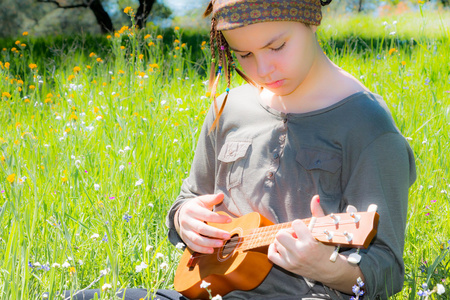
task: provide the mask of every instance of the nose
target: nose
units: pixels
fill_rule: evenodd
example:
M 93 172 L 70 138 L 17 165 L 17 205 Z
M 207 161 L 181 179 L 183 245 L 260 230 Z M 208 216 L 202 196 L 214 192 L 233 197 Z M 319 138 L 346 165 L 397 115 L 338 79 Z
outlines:
M 275 66 L 274 65 L 269 59 L 262 57 L 261 57 L 257 59 L 257 73 L 260 78 L 266 78 L 275 70 Z

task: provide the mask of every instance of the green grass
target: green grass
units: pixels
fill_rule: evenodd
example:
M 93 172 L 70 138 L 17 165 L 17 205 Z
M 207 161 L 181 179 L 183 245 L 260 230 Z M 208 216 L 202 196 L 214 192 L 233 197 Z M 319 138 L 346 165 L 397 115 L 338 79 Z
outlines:
M 115 287 L 171 288 L 176 261 L 181 253 L 166 241 L 165 214 L 178 194 L 182 179 L 187 176 L 205 111 L 209 106 L 205 84 L 209 45 L 202 51 L 200 42 L 209 40 L 206 32 L 164 31 L 154 28 L 144 34 L 126 30 L 119 38 L 85 36 L 38 39 L 26 36 L 17 39 L 26 44 L 17 54 L 11 51 L 16 39 L 1 40 L 0 65 L 0 167 L 0 299 L 40 299 L 43 292 L 55 293 L 64 289 L 80 289 L 99 279 L 92 287 L 98 288 L 108 283 Z M 402 133 L 409 138 L 416 157 L 418 179 L 411 188 L 405 250 L 406 282 L 403 290 L 395 299 L 416 299 L 422 284 L 427 282 L 431 289 L 439 283 L 446 287 L 446 293 L 438 299 L 450 299 L 449 233 L 450 183 L 449 169 L 450 79 L 450 46 L 448 21 L 449 13 L 436 14 L 433 19 L 429 14 L 399 16 L 395 35 L 390 35 L 382 20 L 369 17 L 333 18 L 323 24 L 318 34 L 323 48 L 331 60 L 358 78 L 374 92 L 384 96 Z M 141 272 L 136 272 L 136 268 L 143 261 L 149 266 Z M 49 266 L 49 271 L 28 265 L 36 263 Z M 13 184 L 8 181 L 10 174 L 15 174 Z M 109 268 L 107 275 L 101 277 L 100 272 Z M 233 81 L 235 85 L 243 82 L 235 77 Z M 432 20 L 437 27 L 430 31 Z M 29 69 L 33 62 L 38 68 Z M 392 25 L 393 18 L 385 20 Z M 71 267 L 62 267 L 66 261 Z

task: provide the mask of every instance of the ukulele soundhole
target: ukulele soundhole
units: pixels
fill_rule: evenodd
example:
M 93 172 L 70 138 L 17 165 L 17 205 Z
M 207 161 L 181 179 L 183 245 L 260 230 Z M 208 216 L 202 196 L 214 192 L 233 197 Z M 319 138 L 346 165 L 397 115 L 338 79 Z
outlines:
M 225 259 L 233 253 L 236 248 L 238 248 L 238 247 L 240 243 L 240 239 L 238 234 L 234 234 L 224 245 L 219 252 L 219 255 L 221 259 Z

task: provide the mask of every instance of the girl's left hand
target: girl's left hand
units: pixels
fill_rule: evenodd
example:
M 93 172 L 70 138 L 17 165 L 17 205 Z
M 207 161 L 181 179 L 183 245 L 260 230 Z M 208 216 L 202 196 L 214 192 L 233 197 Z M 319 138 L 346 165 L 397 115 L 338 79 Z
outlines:
M 274 242 L 269 246 L 268 257 L 272 262 L 289 271 L 296 274 L 313 279 L 319 280 L 321 272 L 327 272 L 320 267 L 327 264 L 322 261 L 324 260 L 328 261 L 330 256 L 334 250 L 334 247 L 325 245 L 317 241 L 313 236 L 306 225 L 300 220 L 295 220 L 292 224 L 292 228 L 280 231 L 276 236 Z M 321 217 L 325 215 L 320 205 L 319 195 L 315 195 L 311 201 L 311 211 L 313 217 Z

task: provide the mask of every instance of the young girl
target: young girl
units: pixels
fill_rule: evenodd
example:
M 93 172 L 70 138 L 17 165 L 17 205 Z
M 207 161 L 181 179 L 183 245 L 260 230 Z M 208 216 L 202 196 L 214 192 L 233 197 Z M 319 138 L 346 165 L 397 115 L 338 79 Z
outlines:
M 328 4 L 317 0 L 212 0 L 204 15 L 212 14 L 211 42 L 212 60 L 212 95 L 214 103 L 205 119 L 189 177 L 183 182 L 180 194 L 168 214 L 169 240 L 175 244 L 182 242 L 194 252 L 209 254 L 231 237 L 228 232 L 211 226 L 205 222 L 230 223 L 230 218 L 216 212 L 223 211 L 236 218 L 255 211 L 275 223 L 293 221 L 292 229 L 280 231 L 268 251 L 268 257 L 275 265 L 261 284 L 250 291 L 233 291 L 222 298 L 229 299 L 349 299 L 358 278 L 363 278 L 366 296 L 371 299 L 380 298 L 385 299 L 402 289 L 404 272 L 402 258 L 409 186 L 415 181 L 415 167 L 413 154 L 407 142 L 396 127 L 389 111 L 381 97 L 370 92 L 363 84 L 329 60 L 321 49 L 317 40 L 316 32 L 321 20 L 321 6 Z M 380 216 L 377 235 L 368 249 L 360 251 L 361 261 L 352 265 L 347 259 L 355 250 L 342 250 L 334 263 L 329 259 L 335 248 L 316 241 L 304 223 L 298 219 L 345 211 L 347 205 L 354 205 L 360 211 L 366 211 L 370 204 L 376 204 Z M 249 84 L 230 90 L 231 72 L 237 71 Z M 216 100 L 215 96 L 218 81 L 221 76 L 227 77 L 226 92 Z M 234 53 L 244 72 L 237 69 L 230 50 Z
M 329 60 L 320 47 L 315 34 L 322 18 L 320 6 L 330 4 L 316 0 L 211 0 L 205 15 L 212 14 L 211 42 L 212 60 L 211 93 L 214 100 L 203 126 L 189 177 L 183 181 L 180 194 L 168 214 L 169 239 L 174 244 L 182 242 L 194 252 L 209 254 L 231 237 L 228 232 L 209 225 L 204 222 L 229 223 L 231 218 L 217 213 L 222 210 L 235 218 L 256 211 L 274 223 L 293 221 L 292 228 L 280 231 L 268 250 L 268 259 L 275 264 L 260 286 L 248 291 L 236 290 L 224 295 L 223 299 L 349 299 L 358 278 L 362 278 L 366 295 L 371 299 L 380 298 L 385 299 L 402 289 L 404 272 L 402 258 L 409 186 L 415 181 L 415 167 L 413 154 L 408 144 L 395 125 L 389 111 L 381 97 L 372 93 L 356 79 Z M 377 234 L 368 249 L 360 251 L 361 260 L 358 264 L 350 263 L 348 258 L 355 250 L 342 250 L 335 261 L 329 260 L 336 248 L 319 243 L 300 219 L 345 211 L 349 204 L 365 212 L 370 204 L 377 204 L 380 217 Z M 250 83 L 230 90 L 231 73 L 234 69 Z M 219 78 L 214 79 L 216 73 L 227 78 L 226 92 L 216 100 L 215 95 Z M 155 299 L 187 299 L 173 291 L 159 291 Z M 126 299 L 146 298 L 147 291 L 134 289 L 126 292 Z M 90 299 L 96 290 L 77 294 L 78 299 Z M 230 49 L 234 52 L 244 72 L 236 68 Z

